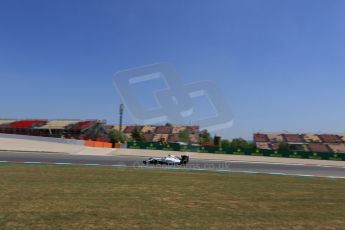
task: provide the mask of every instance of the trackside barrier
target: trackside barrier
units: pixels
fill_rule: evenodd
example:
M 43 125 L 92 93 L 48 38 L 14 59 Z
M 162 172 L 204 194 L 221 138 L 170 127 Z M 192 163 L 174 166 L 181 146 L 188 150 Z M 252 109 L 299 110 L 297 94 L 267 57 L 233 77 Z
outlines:
M 88 140 L 86 141 L 85 142 L 85 146 L 92 147 L 107 148 L 112 148 L 112 143 L 106 142 L 96 141 Z
M 242 149 L 240 148 L 236 149 L 232 148 L 212 147 L 193 146 L 181 145 L 177 143 L 173 143 L 165 144 L 154 142 L 127 142 L 127 148 L 134 149 L 141 149 L 164 150 L 169 151 L 192 152 L 206 153 L 225 154 L 241 155 L 260 156 L 281 157 L 290 158 L 313 159 L 324 160 L 328 160 L 345 161 L 345 153 L 323 153 L 317 152 L 295 151 L 289 151 L 254 149 Z
M 81 145 L 85 145 L 85 143 L 83 140 L 79 140 L 62 138 L 47 137 L 35 136 L 22 135 L 10 134 L 4 134 L 0 133 L 0 138 L 6 138 L 23 140 L 36 141 L 46 142 L 55 143 L 66 144 Z
M 84 141 L 85 140 L 80 140 L 61 138 L 46 137 L 34 136 L 21 135 L 7 134 L 0 134 L 0 138 L 6 138 L 23 140 L 36 141 L 46 142 L 53 143 L 66 144 L 75 145 L 79 145 L 91 147 L 110 148 L 112 148 L 112 143 L 107 142 L 95 141 L 88 140 Z M 119 148 L 123 147 L 122 146 L 121 143 Z

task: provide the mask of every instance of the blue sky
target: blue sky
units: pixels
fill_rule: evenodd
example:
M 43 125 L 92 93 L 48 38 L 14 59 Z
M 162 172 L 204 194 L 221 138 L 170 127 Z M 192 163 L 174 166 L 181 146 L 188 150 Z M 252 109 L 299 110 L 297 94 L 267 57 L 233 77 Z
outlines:
M 254 131 L 271 132 L 315 132 L 340 133 L 345 132 L 345 90 L 345 0 L 292 0 L 288 1 L 268 0 L 171 1 L 159 0 L 94 1 L 89 0 L 41 1 L 0 0 L 0 118 L 89 118 L 106 119 L 110 123 L 117 121 L 117 105 L 121 102 L 112 84 L 112 77 L 116 71 L 159 62 L 172 62 L 185 84 L 203 80 L 210 80 L 217 82 L 234 114 L 235 122 L 233 128 L 217 133 L 229 138 L 240 136 L 249 139 Z M 131 118 L 126 114 L 126 122 L 131 124 Z

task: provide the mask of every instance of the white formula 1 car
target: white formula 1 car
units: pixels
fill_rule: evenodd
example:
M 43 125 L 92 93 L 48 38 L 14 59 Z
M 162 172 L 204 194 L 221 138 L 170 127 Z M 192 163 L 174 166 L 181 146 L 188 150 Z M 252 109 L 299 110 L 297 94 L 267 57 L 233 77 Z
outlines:
M 149 158 L 148 160 L 144 160 L 143 163 L 146 164 L 151 164 L 155 165 L 159 164 L 172 165 L 184 165 L 188 163 L 189 161 L 189 156 L 183 155 L 179 157 L 178 156 L 170 155 L 166 156 L 168 157 L 156 158 Z

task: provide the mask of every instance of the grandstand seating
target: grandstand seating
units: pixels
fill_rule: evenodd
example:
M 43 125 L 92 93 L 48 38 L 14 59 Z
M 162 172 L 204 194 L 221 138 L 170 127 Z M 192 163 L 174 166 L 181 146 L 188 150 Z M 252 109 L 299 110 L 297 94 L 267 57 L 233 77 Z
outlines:
M 322 143 L 309 143 L 308 146 L 309 150 L 313 152 L 331 152 L 331 150 L 327 147 L 328 146 Z
M 326 143 L 341 143 L 342 141 L 337 135 L 323 134 L 322 135 L 318 135 L 323 142 Z
M 0 127 L 3 126 L 4 126 L 11 123 L 15 122 L 17 120 L 0 120 Z
M 267 134 L 267 136 L 270 142 L 283 142 L 284 140 L 283 136 L 280 134 Z
M 304 133 L 303 138 L 305 141 L 306 142 L 311 143 L 315 142 L 320 143 L 323 141 L 317 136 L 319 135 L 313 134 L 305 134 Z
M 124 126 L 123 131 L 130 140 L 131 138 L 131 134 L 135 128 L 136 126 L 142 133 L 147 134 L 154 134 L 152 138 L 152 135 L 145 135 L 145 140 L 149 141 L 160 141 L 162 137 L 163 138 L 167 141 L 172 142 L 179 142 L 178 134 L 183 130 L 188 130 L 186 131 L 190 134 L 191 140 L 193 143 L 197 143 L 199 139 L 199 127 L 197 126 L 176 126 L 154 125 L 148 125 L 142 126 L 130 125 L 126 125 L 128 126 Z M 119 129 L 119 127 L 114 125 L 114 129 Z
M 113 126 L 114 129 L 119 130 L 120 130 L 120 126 Z M 123 127 L 122 125 L 122 130 L 124 133 L 124 130 L 128 127 L 124 125 Z
M 283 134 L 284 139 L 285 137 L 286 142 L 297 143 L 303 143 L 304 141 L 299 134 Z
M 343 135 L 339 135 L 339 137 L 341 140 L 341 141 L 345 143 L 345 134 L 341 134 Z
M 199 127 L 197 126 L 187 126 L 186 128 L 188 132 L 188 133 L 193 134 L 199 134 Z
M 106 126 L 103 121 L 93 121 L 63 120 L 54 120 L 50 121 L 46 120 L 0 120 L 0 133 L 12 134 L 25 135 L 37 136 L 54 137 L 61 137 L 77 139 L 87 139 L 98 140 L 96 139 L 108 140 L 106 129 Z
M 198 133 L 194 134 L 189 134 L 190 141 L 193 143 L 195 143 L 199 142 L 199 138 Z
M 141 131 L 141 132 L 146 133 L 155 133 L 155 131 L 157 127 L 155 126 L 144 126 Z
M 172 130 L 173 128 L 169 126 L 158 126 L 156 130 L 156 133 L 159 134 L 171 134 L 172 132 Z
M 270 147 L 268 142 L 256 142 L 256 147 L 259 149 L 266 149 L 270 150 L 272 148 Z
M 131 134 L 133 130 L 134 130 L 136 126 L 144 135 L 146 141 L 152 141 L 154 142 L 161 141 L 162 137 L 165 141 L 174 142 L 179 142 L 179 138 L 178 135 L 181 131 L 185 130 L 189 133 L 190 137 L 192 143 L 197 143 L 199 139 L 199 127 L 197 126 L 159 126 L 151 125 L 141 126 L 131 125 L 127 125 L 123 130 L 125 131 L 123 131 L 128 138 L 131 139 Z M 119 129 L 118 125 L 113 127 L 118 130 Z M 154 134 L 152 135 L 145 135 L 147 134 Z
M 186 127 L 184 126 L 175 126 L 177 127 L 173 127 L 172 132 L 174 134 L 178 134 L 182 131 L 186 130 Z
M 299 144 L 293 143 L 289 143 L 289 150 L 292 151 L 309 151 L 309 150 L 306 144 Z
M 72 126 L 71 130 L 74 131 L 81 131 L 87 128 L 88 128 L 94 124 L 94 121 L 84 121 L 80 122 Z
M 145 141 L 150 142 L 152 142 L 154 138 L 155 134 L 151 133 L 147 133 L 143 135 L 145 136 L 144 137 Z
M 46 124 L 42 126 L 38 127 L 35 128 L 37 129 L 56 129 L 54 130 L 64 129 L 69 126 L 80 122 L 81 121 L 71 120 L 52 120 L 54 121 L 50 121 Z
M 169 135 L 167 134 L 155 134 L 155 135 L 153 139 L 154 142 L 158 142 L 162 140 L 168 141 L 168 139 Z
M 272 142 L 271 144 L 270 142 L 271 149 L 276 150 L 278 150 L 280 145 L 280 142 Z
M 2 126 L 2 128 L 11 129 L 27 129 L 31 128 L 45 125 L 48 122 L 45 120 L 22 120 L 20 121 L 16 121 Z
M 168 141 L 171 142 L 179 142 L 179 138 L 178 133 L 174 133 L 170 135 L 169 136 Z
M 330 144 L 328 145 L 331 150 L 335 153 L 345 153 L 345 144 Z
M 326 152 L 345 153 L 345 135 L 325 134 L 270 134 L 256 133 L 252 136 L 254 137 L 254 142 L 259 149 L 268 149 L 277 150 L 281 142 L 285 142 L 288 144 L 289 150 L 294 151 L 303 151 L 322 152 Z
M 73 120 L 54 120 L 50 121 L 46 120 L 0 120 L 0 133 L 14 134 L 38 136 L 71 138 L 85 140 L 106 141 L 108 140 L 107 131 L 114 129 L 119 129 L 119 126 L 112 126 L 104 124 L 102 121 L 90 120 L 83 121 Z M 168 126 L 154 126 L 148 125 L 144 126 L 128 125 L 124 125 L 122 129 L 128 139 L 131 139 L 131 132 L 137 127 L 144 135 L 146 141 L 159 141 L 163 140 L 173 142 L 179 142 L 178 134 L 183 130 L 188 130 L 190 137 L 192 143 L 197 143 L 199 138 L 199 126 L 178 126 L 174 127 Z
M 132 133 L 135 128 L 138 128 L 139 130 L 139 132 L 142 128 L 142 126 L 126 126 L 125 130 L 124 128 L 124 133 L 130 133 L 128 134 Z
M 345 141 L 345 134 L 341 135 L 340 136 L 341 139 L 344 143 Z
M 256 133 L 255 135 L 254 133 L 254 141 L 257 142 L 267 142 L 268 140 L 267 135 L 265 134 Z

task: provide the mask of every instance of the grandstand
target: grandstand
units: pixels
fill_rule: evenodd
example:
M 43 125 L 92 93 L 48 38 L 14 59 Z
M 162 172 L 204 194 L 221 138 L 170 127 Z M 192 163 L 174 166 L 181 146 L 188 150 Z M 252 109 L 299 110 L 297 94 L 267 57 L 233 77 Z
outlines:
M 7 124 L 15 122 L 17 120 L 0 120 L 0 127 Z
M 177 134 L 181 132 L 186 130 L 188 128 L 184 126 L 175 126 L 177 127 L 173 127 L 172 132 L 173 134 Z
M 143 127 L 141 126 L 126 126 L 125 130 L 124 128 L 124 133 L 127 134 L 131 134 L 137 127 L 138 130 L 142 130 Z
M 257 142 L 256 145 L 258 149 L 262 149 L 269 150 L 271 149 L 271 147 L 268 142 Z
M 159 134 L 155 134 L 155 136 L 154 136 L 152 141 L 155 142 L 164 141 L 168 140 L 169 136 L 169 134 L 165 134 L 157 133 Z
M 267 134 L 267 138 L 268 138 L 270 142 L 283 142 L 283 140 L 284 140 L 282 135 L 280 134 Z
M 117 126 L 112 126 L 113 129 L 120 130 L 120 126 L 116 125 Z M 123 125 L 122 128 L 122 130 L 120 131 L 124 132 L 126 130 L 127 126 L 125 125 Z
M 122 126 L 122 130 L 129 139 L 131 138 L 131 134 L 135 128 L 136 128 L 145 135 L 144 136 L 145 141 L 151 142 L 155 142 L 164 141 L 176 143 L 176 142 L 180 142 L 179 137 L 179 133 L 182 131 L 187 131 L 189 135 L 190 141 L 192 143 L 198 143 L 199 139 L 199 127 L 197 126 L 161 126 L 157 125 L 157 126 L 152 125 L 142 126 L 132 125 Z M 114 126 L 114 129 L 119 130 L 119 126 Z
M 16 121 L 6 122 L 2 123 L 2 125 L 0 125 L 0 133 L 14 134 L 29 135 L 34 135 L 33 129 L 37 127 L 45 125 L 47 122 L 47 120 L 18 120 L 20 121 L 14 120 Z
M 340 135 L 341 140 L 344 142 L 345 142 L 345 133 L 344 135 Z
M 279 149 L 280 143 L 287 143 L 289 150 L 294 151 L 307 151 L 323 153 L 329 152 L 338 153 L 345 153 L 345 135 L 327 134 L 271 134 L 255 133 L 253 138 L 255 144 L 258 149 L 275 150 Z
M 308 143 L 316 143 L 316 142 L 320 143 L 323 141 L 317 136 L 319 135 L 313 134 L 304 134 L 303 137 L 304 141 Z
M 331 150 L 335 153 L 345 153 L 345 145 L 341 144 L 330 144 L 328 145 Z
M 302 143 L 303 141 L 300 135 L 298 134 L 283 134 L 282 136 L 284 137 L 287 142 L 292 143 Z
M 47 124 L 40 127 L 39 128 L 39 129 L 58 130 L 64 129 L 69 126 L 72 125 L 73 125 L 79 122 L 78 120 L 52 120 L 54 121 L 49 121 Z
M 95 120 L 73 120 L 69 119 L 57 120 L 46 120 L 42 119 L 28 120 L 0 119 L 0 133 L 49 137 L 59 137 L 83 140 L 109 141 L 108 135 L 108 131 L 112 129 L 119 130 L 119 126 L 114 126 L 106 125 L 105 121 Z M 300 151 L 322 153 L 345 153 L 345 134 L 338 135 L 336 134 L 295 134 L 255 133 L 253 138 L 255 144 L 258 149 L 269 150 L 278 150 L 282 143 L 287 143 L 288 150 L 293 151 Z M 129 140 L 134 129 L 137 129 L 144 134 L 144 140 L 147 142 L 166 142 L 175 143 L 182 142 L 179 135 L 183 130 L 189 134 L 189 143 L 198 143 L 200 131 L 198 126 L 181 126 L 159 125 L 123 125 L 122 130 Z
M 340 137 L 336 135 L 322 134 L 323 135 L 319 135 L 320 139 L 325 143 L 342 143 L 342 141 Z
M 59 137 L 83 140 L 109 141 L 108 135 L 108 131 L 112 129 L 119 130 L 119 126 L 114 126 L 106 125 L 105 121 L 95 120 L 73 120 L 69 119 L 55 120 L 36 119 L 28 120 L 0 119 L 0 133 L 49 137 Z M 345 153 L 345 134 L 338 135 L 336 134 L 296 134 L 286 133 L 282 134 L 270 133 L 255 133 L 253 138 L 255 144 L 258 149 L 269 150 L 279 150 L 281 143 L 287 143 L 289 151 L 308 151 L 320 153 Z M 130 141 L 133 130 L 137 129 L 144 134 L 144 140 L 147 142 L 166 142 L 175 143 L 182 142 L 179 137 L 182 130 L 188 133 L 190 143 L 198 143 L 200 131 L 198 126 L 186 126 L 156 125 L 123 125 L 122 130 L 126 136 Z
M 144 136 L 145 141 L 147 141 L 148 142 L 153 140 L 155 136 L 155 134 L 151 133 L 145 133 Z M 131 137 L 130 134 L 126 134 L 128 135 L 126 136 L 130 138 Z
M 56 137 L 60 137 L 78 139 L 90 139 L 94 140 L 107 138 L 107 133 L 104 127 L 105 123 L 97 120 L 89 120 L 85 121 L 75 120 L 0 120 L 0 133 L 10 134 L 29 135 L 33 136 Z
M 158 134 L 172 134 L 173 128 L 169 126 L 158 126 L 156 132 Z
M 157 127 L 153 126 L 144 126 L 141 131 L 144 133 L 149 133 L 147 134 L 151 133 L 155 133 Z
M 307 145 L 309 150 L 313 152 L 331 152 L 327 145 L 328 144 L 320 143 L 310 143 Z

